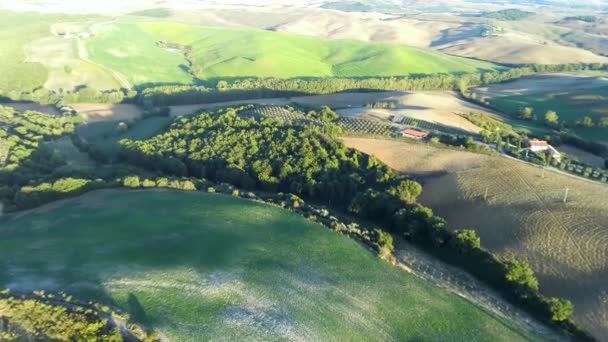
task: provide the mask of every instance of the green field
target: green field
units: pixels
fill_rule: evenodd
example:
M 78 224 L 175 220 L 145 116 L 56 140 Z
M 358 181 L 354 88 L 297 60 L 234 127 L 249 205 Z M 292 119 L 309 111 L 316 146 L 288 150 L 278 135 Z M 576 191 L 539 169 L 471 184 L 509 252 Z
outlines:
M 214 28 L 173 23 L 150 22 L 134 24 L 130 23 L 116 24 L 113 29 L 101 33 L 89 42 L 88 47 L 91 58 L 96 62 L 125 74 L 136 85 L 148 82 L 169 83 L 188 83 L 192 80 L 183 67 L 187 64 L 181 53 L 167 51 L 155 45 L 158 40 L 191 47 L 192 72 L 200 79 L 240 77 L 276 77 L 280 78 L 303 77 L 347 77 L 402 76 L 415 74 L 452 73 L 472 72 L 498 68 L 492 64 L 409 47 L 374 44 L 352 41 L 333 41 L 316 38 L 249 29 Z
M 119 141 L 123 139 L 142 140 L 150 138 L 159 133 L 172 122 L 173 118 L 154 116 L 130 122 L 126 122 L 129 128 L 126 132 L 119 132 L 118 127 L 119 123 L 115 121 L 105 121 L 89 123 L 80 126 L 76 129 L 76 133 L 84 140 L 96 146 L 111 156 L 116 156 L 120 148 Z
M 279 208 L 222 195 L 163 191 L 101 191 L 27 212 L 0 217 L 0 286 L 20 290 L 44 289 L 65 291 L 82 299 L 96 300 L 127 311 L 135 320 L 153 329 L 166 339 L 175 341 L 224 340 L 337 340 L 415 340 L 510 341 L 531 339 L 527 334 L 458 297 L 421 280 L 384 262 L 354 241 Z
M 600 142 L 608 142 L 608 128 L 593 127 L 593 128 L 574 127 L 577 121 L 581 119 L 585 116 L 590 116 L 597 123 L 598 119 L 602 117 L 608 116 L 608 87 L 598 88 L 555 92 L 536 94 L 496 97 L 491 100 L 492 104 L 503 111 L 512 115 L 515 117 L 520 109 L 527 106 L 533 108 L 535 114 L 539 119 L 538 123 L 528 122 L 530 130 L 536 133 L 541 133 L 547 130 L 543 127 L 542 122 L 545 113 L 550 110 L 556 111 L 560 117 L 560 121 L 565 121 L 572 127 L 574 132 L 582 138 Z M 519 121 L 520 125 L 526 123 Z
M 45 16 L 40 14 L 26 13 L 16 13 L 0 10 L 0 62 L 0 75 L 0 93 L 7 93 L 12 90 L 20 91 L 23 90 L 30 91 L 38 87 L 43 85 L 47 77 L 47 71 L 42 64 L 25 62 L 26 58 L 24 51 L 28 44 L 33 40 L 49 34 L 50 20 L 53 20 L 53 16 Z

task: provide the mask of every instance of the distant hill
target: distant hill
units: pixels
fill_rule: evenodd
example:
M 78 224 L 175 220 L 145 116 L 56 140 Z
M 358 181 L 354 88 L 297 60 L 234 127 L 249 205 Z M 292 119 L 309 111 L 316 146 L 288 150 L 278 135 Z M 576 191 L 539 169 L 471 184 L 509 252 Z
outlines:
M 508 21 L 515 21 L 527 18 L 535 14 L 535 13 L 527 11 L 516 9 L 507 9 L 491 12 L 483 12 L 480 16 L 485 18 L 501 20 Z
M 364 3 L 356 1 L 351 2 L 329 2 L 322 5 L 319 7 L 326 9 L 330 9 L 342 11 L 347 12 L 367 12 L 372 11 L 373 7 Z
M 93 38 L 88 44 L 91 60 L 126 75 L 133 84 L 156 83 L 190 83 L 192 75 L 199 79 L 261 77 L 291 78 L 298 77 L 356 77 L 401 76 L 447 73 L 463 73 L 498 69 L 495 64 L 460 57 L 456 57 L 432 51 L 409 47 L 344 40 L 331 40 L 249 29 L 225 29 L 170 23 L 119 24 Z M 182 51 L 174 49 L 164 49 L 158 46 L 159 41 L 181 47 Z

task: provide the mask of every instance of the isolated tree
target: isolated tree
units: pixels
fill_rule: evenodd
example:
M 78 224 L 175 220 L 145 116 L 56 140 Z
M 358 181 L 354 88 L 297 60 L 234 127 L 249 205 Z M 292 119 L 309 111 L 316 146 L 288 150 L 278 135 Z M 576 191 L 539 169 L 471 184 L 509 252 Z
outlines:
M 129 128 L 126 122 L 120 122 L 117 126 L 117 131 L 121 133 L 122 133 L 126 132 Z
M 458 252 L 465 253 L 469 253 L 473 251 L 481 248 L 480 238 L 474 230 L 460 230 L 456 232 L 453 241 L 454 247 L 460 251 Z
M 580 126 L 588 128 L 594 127 L 594 122 L 592 118 L 588 116 L 586 116 L 576 123 Z
M 505 278 L 510 282 L 517 285 L 521 289 L 525 291 L 538 291 L 538 281 L 535 276 L 534 272 L 527 262 L 523 261 L 515 260 L 506 262 L 506 271 Z
M 229 86 L 228 82 L 224 80 L 220 80 L 216 85 L 216 89 L 219 90 L 225 90 L 229 88 Z
M 565 299 L 557 298 L 552 297 L 546 300 L 546 303 L 548 307 L 552 320 L 556 322 L 562 322 L 567 320 L 571 318 L 574 312 L 574 306 L 571 301 Z
M 124 178 L 123 183 L 124 186 L 130 188 L 139 188 L 140 186 L 140 180 L 138 176 L 129 176 Z
M 545 123 L 551 126 L 554 126 L 558 125 L 559 122 L 559 118 L 558 114 L 554 111 L 550 111 L 547 111 L 545 115 Z
M 389 191 L 390 194 L 399 198 L 404 202 L 411 203 L 415 202 L 422 192 L 422 186 L 418 183 L 414 181 L 409 180 L 405 180 L 398 185 L 390 188 Z
M 529 107 L 523 107 L 522 109 L 521 107 L 519 114 L 519 118 L 523 119 L 524 120 L 532 120 L 533 118 L 533 112 L 534 112 L 533 108 Z
M 598 123 L 598 127 L 603 128 L 608 128 L 608 117 L 603 117 L 599 119 Z

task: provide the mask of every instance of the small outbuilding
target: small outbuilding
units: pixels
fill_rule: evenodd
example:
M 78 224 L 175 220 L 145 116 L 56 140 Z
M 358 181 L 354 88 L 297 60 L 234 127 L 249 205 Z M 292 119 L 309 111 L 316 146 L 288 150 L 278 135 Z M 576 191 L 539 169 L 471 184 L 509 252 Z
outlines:
M 561 160 L 561 153 L 558 151 L 546 141 L 534 139 L 526 140 L 527 147 L 533 152 L 544 152 L 551 156 L 552 158 L 557 160 Z
M 407 128 L 402 131 L 402 136 L 419 140 L 421 140 L 427 137 L 428 133 L 414 129 L 410 128 Z

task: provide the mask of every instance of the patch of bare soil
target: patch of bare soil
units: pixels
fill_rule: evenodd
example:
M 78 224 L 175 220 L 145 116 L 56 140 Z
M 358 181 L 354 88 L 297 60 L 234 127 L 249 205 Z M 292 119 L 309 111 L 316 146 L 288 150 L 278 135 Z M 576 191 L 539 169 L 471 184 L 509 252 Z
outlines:
M 71 105 L 81 116 L 85 118 L 87 122 L 116 121 L 128 121 L 140 118 L 142 113 L 141 108 L 131 104 L 114 104 L 92 103 L 80 103 Z
M 406 170 L 408 173 L 423 176 L 458 172 L 475 168 L 480 167 L 483 161 L 488 158 L 487 156 L 464 151 L 449 149 L 440 149 L 421 143 L 406 143 L 396 140 L 384 140 L 368 138 L 363 138 L 343 137 L 342 140 L 347 146 L 375 156 L 392 168 L 399 171 Z
M 450 41 L 445 44 L 434 46 L 434 48 L 442 52 L 454 55 L 479 59 L 486 60 L 498 63 L 513 64 L 549 64 L 586 63 L 606 63 L 608 58 L 598 55 L 586 50 L 574 47 L 560 45 L 548 42 L 541 37 L 531 37 L 524 33 L 512 31 L 511 32 L 493 37 L 477 37 Z

